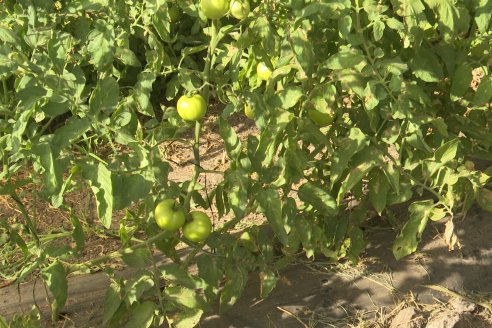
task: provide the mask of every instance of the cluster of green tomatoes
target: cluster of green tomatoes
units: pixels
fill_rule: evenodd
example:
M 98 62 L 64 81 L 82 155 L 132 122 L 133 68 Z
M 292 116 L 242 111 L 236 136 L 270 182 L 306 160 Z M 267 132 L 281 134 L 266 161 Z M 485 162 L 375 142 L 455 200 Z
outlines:
M 210 235 L 212 231 L 212 224 L 210 219 L 207 214 L 199 211 L 191 211 L 189 214 L 189 218 L 187 221 L 185 210 L 173 199 L 166 199 L 159 202 L 155 208 L 154 213 L 155 220 L 159 228 L 174 233 L 181 229 L 184 237 L 188 240 L 197 243 L 205 241 Z
M 251 10 L 249 0 L 200 0 L 200 9 L 207 18 L 215 20 L 223 17 L 228 13 L 232 16 L 240 20 L 246 18 L 249 14 Z M 184 95 L 179 98 L 177 104 L 177 111 L 180 117 L 186 121 L 192 122 L 201 120 L 205 116 L 207 109 L 207 103 L 203 96 L 198 93 L 193 95 Z M 328 126 L 333 123 L 335 117 L 334 113 L 320 111 L 313 107 L 308 109 L 307 113 L 310 119 L 320 127 Z M 259 62 L 256 67 L 257 78 L 261 81 L 268 81 L 273 73 L 271 67 L 264 62 Z M 250 119 L 255 119 L 254 109 L 247 103 L 244 106 L 244 115 Z
M 190 95 L 184 95 L 179 98 L 177 104 L 177 111 L 180 117 L 186 121 L 190 121 L 191 122 L 201 120 L 205 116 L 207 109 L 207 103 L 205 99 L 199 94 Z M 257 75 L 259 79 L 263 81 L 267 81 L 272 74 L 271 70 L 265 63 L 261 62 L 257 66 Z M 244 111 L 246 116 L 251 119 L 254 119 L 254 113 L 249 104 L 244 105 Z
M 201 10 L 206 17 L 210 19 L 219 19 L 225 16 L 228 12 L 234 17 L 241 20 L 247 17 L 250 12 L 250 5 L 248 0 L 200 0 L 200 6 Z M 191 122 L 200 120 L 205 116 L 207 109 L 207 101 L 199 94 L 192 95 L 184 95 L 179 98 L 177 104 L 177 110 L 180 117 L 186 121 L 190 121 Z M 263 62 L 257 64 L 257 75 L 260 80 L 267 81 L 272 74 L 272 70 Z M 254 119 L 254 113 L 250 106 L 247 103 L 244 107 L 245 114 L 249 119 Z

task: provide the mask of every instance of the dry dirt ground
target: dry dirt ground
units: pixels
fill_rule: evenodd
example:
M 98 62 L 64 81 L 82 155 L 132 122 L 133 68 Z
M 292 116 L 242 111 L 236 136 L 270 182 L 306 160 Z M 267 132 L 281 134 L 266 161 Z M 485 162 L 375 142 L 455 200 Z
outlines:
M 450 252 L 442 238 L 444 225 L 435 224 L 428 227 L 417 253 L 398 262 L 391 253 L 391 244 L 396 232 L 388 226 L 380 224 L 368 231 L 368 248 L 359 265 L 329 263 L 321 258 L 310 261 L 301 260 L 283 271 L 277 288 L 265 299 L 260 299 L 258 278 L 253 275 L 242 297 L 230 311 L 222 314 L 208 313 L 199 327 L 222 327 L 254 328 L 269 327 L 289 328 L 302 327 L 344 327 L 435 328 L 462 327 L 477 328 L 492 327 L 491 311 L 492 307 L 492 215 L 474 208 L 467 218 L 455 224 L 462 248 Z M 99 327 L 101 320 L 100 312 L 108 279 L 102 272 L 89 275 L 71 277 L 69 281 L 69 299 L 63 313 L 65 319 L 54 325 L 58 327 Z M 24 284 L 7 286 L 0 289 L 0 314 L 10 318 L 15 314 L 26 313 L 37 303 L 45 318 L 49 318 L 44 287 L 36 278 Z M 54 231 L 71 228 L 66 214 L 35 197 L 34 187 L 28 185 L 21 193 L 30 213 L 36 213 L 35 218 L 41 231 Z M 227 166 L 222 145 L 213 119 L 208 119 L 200 147 L 204 169 L 222 170 Z M 163 145 L 174 170 L 169 177 L 175 181 L 189 180 L 193 166 L 190 149 L 177 142 Z M 83 259 L 92 258 L 116 250 L 120 246 L 117 238 L 102 238 L 102 234 L 93 232 L 88 238 Z M 93 199 L 88 192 L 69 194 L 67 200 L 87 223 L 96 221 Z M 249 134 L 257 133 L 252 122 L 238 114 L 231 122 L 243 141 Z M 8 198 L 0 196 L 0 217 L 14 221 L 20 218 L 20 213 Z M 220 175 L 209 174 L 199 182 L 211 188 L 220 181 Z M 251 222 L 260 223 L 262 217 L 251 217 Z M 115 213 L 114 221 L 121 218 L 122 213 Z

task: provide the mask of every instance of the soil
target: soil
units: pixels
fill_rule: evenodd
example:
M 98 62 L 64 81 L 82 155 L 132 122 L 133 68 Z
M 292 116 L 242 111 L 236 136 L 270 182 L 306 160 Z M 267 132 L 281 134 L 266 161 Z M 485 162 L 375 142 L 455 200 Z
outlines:
M 474 208 L 466 218 L 453 222 L 461 245 L 451 252 L 444 239 L 445 223 L 435 223 L 427 229 L 417 253 L 400 261 L 395 260 L 390 250 L 396 232 L 390 227 L 380 224 L 368 231 L 368 246 L 361 262 L 354 266 L 348 263 L 332 264 L 320 257 L 310 261 L 300 261 L 281 272 L 277 288 L 265 299 L 259 299 L 259 278 L 253 275 L 243 295 L 232 309 L 225 313 L 208 313 L 199 327 L 286 327 L 401 327 L 392 321 L 412 313 L 412 321 L 423 327 L 441 315 L 459 319 L 456 324 L 443 327 L 492 327 L 491 310 L 492 280 L 488 279 L 492 274 L 492 222 L 490 214 Z M 63 313 L 65 318 L 54 325 L 61 327 L 99 327 L 101 322 L 100 310 L 109 281 L 103 272 L 69 278 L 69 299 Z M 10 318 L 15 314 L 26 313 L 37 303 L 45 318 L 49 318 L 49 309 L 42 284 L 35 276 L 28 283 L 0 288 L 0 314 Z M 36 187 L 28 184 L 19 191 L 20 197 L 35 220 L 38 228 L 42 233 L 64 231 L 72 229 L 66 212 L 53 207 L 36 196 Z M 217 110 L 205 122 L 200 149 L 203 169 L 221 171 L 228 165 L 216 124 Z M 177 142 L 161 145 L 173 169 L 169 178 L 178 182 L 188 180 L 193 169 L 193 161 L 190 146 Z M 94 199 L 88 190 L 81 190 L 66 195 L 66 200 L 73 208 L 74 213 L 92 225 L 97 225 Z M 77 261 L 82 261 L 106 254 L 119 248 L 119 240 L 93 231 L 87 238 L 83 256 Z M 250 135 L 258 133 L 253 122 L 238 113 L 230 120 L 242 141 Z M 0 216 L 13 223 L 21 221 L 21 213 L 9 198 L 0 195 Z M 198 181 L 210 190 L 221 181 L 221 174 L 206 174 Z M 249 224 L 261 224 L 264 219 L 260 216 L 248 217 Z M 228 219 L 218 220 L 213 207 L 209 212 L 217 225 Z M 474 308 L 463 306 L 457 308 L 456 301 L 470 302 Z M 118 221 L 124 214 L 115 212 L 114 221 Z M 0 285 L 7 285 L 8 281 L 0 281 Z

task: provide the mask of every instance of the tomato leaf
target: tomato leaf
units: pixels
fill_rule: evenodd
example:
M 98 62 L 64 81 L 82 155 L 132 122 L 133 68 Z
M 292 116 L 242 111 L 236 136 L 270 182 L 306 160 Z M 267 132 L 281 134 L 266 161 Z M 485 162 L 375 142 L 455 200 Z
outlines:
M 477 194 L 477 198 L 476 199 L 479 206 L 483 209 L 489 212 L 492 212 L 492 191 L 489 191 L 491 190 L 484 188 L 479 189 L 479 190 Z
M 104 164 L 99 163 L 97 167 L 89 165 L 83 165 L 83 176 L 88 182 L 95 196 L 98 213 L 104 227 L 109 228 L 111 224 L 113 208 L 113 190 L 111 178 L 111 173 Z
M 277 191 L 272 189 L 267 189 L 265 190 L 260 190 L 258 193 L 257 200 L 260 205 L 262 211 L 265 215 L 269 223 L 270 223 L 275 234 L 284 245 L 288 244 L 288 240 L 287 235 L 285 228 L 285 224 L 284 219 L 282 215 L 282 203 L 280 199 L 279 195 Z
M 91 59 L 90 62 L 95 66 L 98 71 L 108 71 L 112 65 L 115 49 L 115 33 L 113 25 L 105 20 L 100 19 L 94 22 L 94 29 L 89 33 L 88 38 L 89 42 L 87 46 L 87 49 L 91 55 Z
M 201 318 L 203 314 L 203 310 L 199 309 L 190 309 L 180 312 L 173 320 L 173 327 L 178 328 L 189 328 L 194 327 L 199 323 Z
M 390 186 L 388 180 L 384 174 L 379 170 L 377 170 L 371 174 L 368 185 L 368 196 L 375 210 L 376 210 L 380 216 L 386 207 L 387 201 L 387 197 Z
M 41 276 L 46 283 L 50 291 L 54 297 L 54 302 L 52 305 L 52 310 L 56 315 L 60 309 L 65 305 L 67 298 L 68 283 L 67 281 L 66 272 L 63 266 L 60 262 L 56 261 L 41 270 Z
M 335 200 L 330 193 L 326 191 L 322 188 L 310 182 L 304 184 L 299 188 L 298 193 L 299 198 L 304 202 L 311 205 L 323 215 L 334 216 L 338 213 L 338 208 Z
M 438 82 L 442 80 L 443 75 L 443 71 L 440 63 L 438 58 L 432 49 L 420 48 L 416 53 L 411 62 L 411 66 L 413 74 L 417 77 L 426 82 Z
M 360 129 L 356 128 L 352 128 L 350 131 L 348 136 L 339 140 L 336 151 L 332 160 L 332 165 L 330 175 L 330 179 L 332 186 L 341 178 L 343 172 L 347 169 L 347 165 L 350 159 L 358 152 L 365 148 L 368 142 L 364 133 Z
M 486 75 L 480 82 L 480 84 L 477 89 L 473 102 L 476 105 L 485 105 L 489 102 L 492 97 L 492 75 Z
M 266 298 L 276 286 L 278 279 L 277 275 L 272 271 L 264 271 L 259 274 L 260 278 L 261 286 L 261 293 L 260 291 L 261 298 Z
M 188 288 L 177 286 L 173 286 L 171 287 L 167 287 L 164 291 L 164 297 L 170 301 L 174 303 L 178 304 L 190 309 L 194 309 L 199 308 L 199 306 L 202 302 L 200 298 L 194 290 Z
M 120 306 L 122 302 L 121 295 L 121 287 L 116 281 L 112 281 L 110 285 L 106 291 L 103 307 L 103 325 L 107 325 Z
M 150 301 L 146 301 L 140 304 L 139 304 L 131 310 L 131 316 L 127 323 L 125 324 L 124 328 L 147 328 L 151 326 L 153 322 L 154 317 L 154 313 L 156 309 L 156 304 Z
M 220 117 L 219 120 L 219 132 L 224 142 L 225 147 L 229 158 L 234 160 L 238 158 L 238 157 L 241 152 L 242 146 L 240 141 L 236 133 L 224 118 Z
M 107 77 L 102 80 L 99 80 L 96 87 L 93 92 L 90 98 L 89 103 L 90 110 L 92 114 L 96 115 L 102 112 L 107 114 L 113 112 L 117 105 L 119 101 L 120 96 L 119 91 L 119 87 L 117 81 L 111 77 Z
M 416 250 L 424 229 L 429 218 L 430 210 L 432 207 L 434 202 L 431 200 L 425 200 L 423 201 L 418 201 L 411 204 L 409 208 L 410 215 L 409 219 L 400 232 L 395 241 L 392 248 L 394 256 L 398 260 L 412 253 Z
M 146 248 L 135 248 L 137 249 L 126 248 L 122 256 L 123 261 L 128 265 L 132 267 L 139 268 L 143 268 L 151 264 L 151 255 L 150 251 Z

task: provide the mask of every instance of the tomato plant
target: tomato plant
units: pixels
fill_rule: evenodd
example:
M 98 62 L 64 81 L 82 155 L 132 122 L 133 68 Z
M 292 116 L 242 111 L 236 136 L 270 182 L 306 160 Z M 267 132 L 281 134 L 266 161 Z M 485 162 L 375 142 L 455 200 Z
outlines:
M 384 220 L 397 231 L 392 250 L 398 260 L 416 251 L 421 235 L 430 222 L 464 217 L 474 203 L 492 212 L 491 168 L 474 165 L 476 161 L 492 161 L 491 1 L 372 0 L 294 1 L 251 1 L 250 14 L 238 16 L 235 5 L 226 0 L 120 1 L 3 1 L 0 16 L 0 194 L 8 195 L 20 214 L 12 224 L 1 216 L 2 247 L 19 261 L 2 265 L 1 278 L 18 283 L 37 272 L 53 295 L 53 319 L 67 301 L 67 276 L 105 266 L 111 280 L 103 311 L 103 325 L 117 327 L 136 322 L 135 326 L 195 326 L 215 302 L 225 311 L 239 298 L 251 273 L 261 276 L 261 297 L 266 297 L 276 284 L 279 271 L 298 255 L 356 262 L 365 246 L 365 229 Z M 21 192 L 29 183 L 35 185 L 36 197 L 65 212 L 70 230 L 54 233 L 37 230 L 35 211 L 23 203 Z M 203 119 L 209 104 L 216 109 L 206 120 L 220 133 L 229 164 L 222 170 L 203 168 Z M 95 229 L 119 238 L 122 246 L 117 252 L 82 261 L 87 233 Z M 178 143 L 193 153 L 192 173 L 183 181 L 173 180 L 164 145 Z M 75 212 L 66 196 L 73 192 L 91 193 L 96 207 L 96 225 Z M 117 261 L 140 269 L 129 279 L 116 278 L 107 264 Z M 242 137 L 233 117 L 244 114 L 254 118 L 256 132 Z M 250 224 L 247 219 L 253 214 L 264 219 L 274 235 Z M 182 205 L 183 211 L 172 211 L 171 203 L 156 211 L 155 204 L 166 198 Z M 408 208 L 408 215 L 400 220 L 391 220 L 396 205 Z M 182 226 L 183 235 L 169 232 L 180 229 L 182 213 L 194 217 Z M 155 263 L 155 253 L 163 253 L 173 264 Z M 221 177 L 213 189 L 204 181 L 211 174 Z M 186 245 L 192 251 L 180 259 L 177 245 Z M 452 230 L 445 232 L 450 249 L 457 237 Z M 73 238 L 73 242 L 60 249 L 59 241 Z M 196 263 L 196 273 L 187 269 Z

